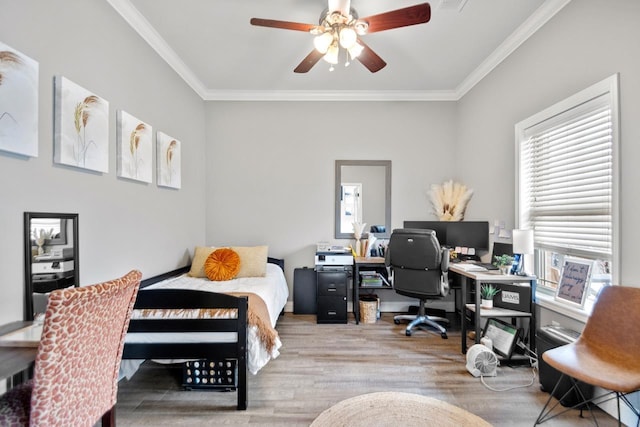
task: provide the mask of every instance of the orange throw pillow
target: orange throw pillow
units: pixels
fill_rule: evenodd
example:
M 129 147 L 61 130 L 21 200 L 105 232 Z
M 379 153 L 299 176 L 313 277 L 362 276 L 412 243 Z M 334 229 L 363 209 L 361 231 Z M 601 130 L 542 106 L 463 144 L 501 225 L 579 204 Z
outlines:
M 222 248 L 214 251 L 208 256 L 205 262 L 204 269 L 206 276 L 213 281 L 224 281 L 233 279 L 237 274 L 240 269 L 240 258 L 237 252 L 228 248 Z

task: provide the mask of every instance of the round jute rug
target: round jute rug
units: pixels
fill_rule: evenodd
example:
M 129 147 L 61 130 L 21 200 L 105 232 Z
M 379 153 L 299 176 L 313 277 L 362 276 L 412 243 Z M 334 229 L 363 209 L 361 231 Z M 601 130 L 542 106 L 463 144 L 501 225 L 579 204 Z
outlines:
M 311 427 L 334 427 L 338 426 L 361 427 L 387 426 L 400 427 L 426 426 L 439 427 L 480 426 L 484 427 L 492 425 L 477 416 L 448 403 L 432 398 L 415 394 L 398 392 L 377 392 L 358 396 L 341 401 L 323 412 L 312 422 Z

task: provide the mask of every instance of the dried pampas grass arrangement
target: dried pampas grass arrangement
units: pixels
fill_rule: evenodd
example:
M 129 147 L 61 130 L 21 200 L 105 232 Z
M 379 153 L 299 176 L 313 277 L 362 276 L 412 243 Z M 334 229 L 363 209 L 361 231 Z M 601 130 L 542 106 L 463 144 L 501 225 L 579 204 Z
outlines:
M 463 184 L 455 183 L 451 180 L 445 182 L 441 185 L 433 184 L 429 193 L 430 200 L 432 204 L 434 213 L 442 221 L 463 221 L 467 205 L 473 194 L 473 190 L 469 189 Z

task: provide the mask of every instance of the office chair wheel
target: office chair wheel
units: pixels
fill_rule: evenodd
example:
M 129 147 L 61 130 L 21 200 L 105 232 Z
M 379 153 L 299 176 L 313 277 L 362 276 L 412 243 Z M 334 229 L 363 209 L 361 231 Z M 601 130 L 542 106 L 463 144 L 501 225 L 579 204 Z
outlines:
M 399 319 L 394 319 L 394 323 L 397 325 L 399 325 L 401 323 Z
M 405 332 L 406 337 L 407 336 L 411 336 L 412 335 L 412 331 L 407 329 Z
M 447 333 L 446 332 L 442 332 L 441 334 L 441 338 L 444 339 L 448 339 Z

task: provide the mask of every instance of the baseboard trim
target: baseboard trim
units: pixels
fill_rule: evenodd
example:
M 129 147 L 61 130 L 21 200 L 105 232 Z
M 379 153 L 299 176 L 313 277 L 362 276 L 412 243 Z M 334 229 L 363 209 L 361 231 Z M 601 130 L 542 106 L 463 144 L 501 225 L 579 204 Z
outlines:
M 411 305 L 417 305 L 417 301 L 410 302 L 404 301 L 381 301 L 381 312 L 390 312 L 397 313 L 408 312 Z M 447 312 L 455 312 L 455 304 L 451 301 L 429 301 L 426 307 L 443 310 Z M 293 312 L 293 301 L 287 301 L 284 310 L 286 312 Z M 353 305 L 350 301 L 347 306 L 348 312 L 353 312 Z

